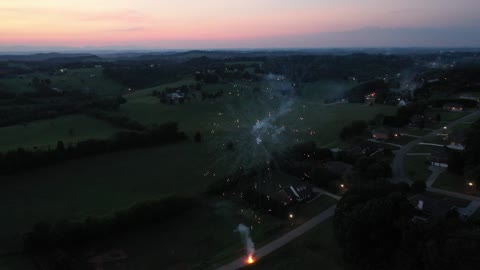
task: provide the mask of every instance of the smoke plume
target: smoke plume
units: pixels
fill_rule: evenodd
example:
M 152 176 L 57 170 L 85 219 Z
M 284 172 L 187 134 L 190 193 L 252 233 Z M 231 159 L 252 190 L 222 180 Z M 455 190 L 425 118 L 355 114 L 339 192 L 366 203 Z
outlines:
M 250 256 L 254 254 L 255 252 L 254 244 L 251 238 L 250 233 L 250 229 L 246 226 L 243 224 L 239 224 L 237 228 L 237 229 L 240 234 L 245 245 L 245 248 L 248 256 Z

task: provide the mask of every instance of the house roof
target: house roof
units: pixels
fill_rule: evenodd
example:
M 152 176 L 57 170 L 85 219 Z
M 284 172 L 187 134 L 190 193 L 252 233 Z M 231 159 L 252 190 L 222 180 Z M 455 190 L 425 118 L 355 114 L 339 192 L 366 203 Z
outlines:
M 336 161 L 332 161 L 334 162 L 328 162 L 323 164 L 323 165 L 326 169 L 332 173 L 339 175 L 344 175 L 352 171 L 353 167 L 353 166 L 347 163 Z
M 454 107 L 458 107 L 463 108 L 463 105 L 456 103 L 448 103 L 443 106 L 444 107 L 449 107 L 447 108 Z
M 391 132 L 392 131 L 388 128 L 384 127 L 379 127 L 372 131 L 372 133 L 379 134 L 385 134 L 389 135 Z
M 425 194 L 418 194 L 413 196 L 409 198 L 410 203 L 419 210 L 428 216 L 439 217 L 443 216 L 452 209 L 457 208 L 454 202 L 449 200 L 444 197 L 440 197 L 432 196 L 427 193 Z M 423 205 L 422 209 L 418 209 L 419 203 L 420 201 Z
M 464 142 L 466 137 L 466 133 L 465 130 L 461 129 L 457 129 L 453 131 L 448 135 L 448 137 L 450 141 L 460 142 Z
M 444 159 L 448 159 L 449 155 L 448 151 L 446 149 L 442 148 L 441 149 L 432 151 L 430 156 L 431 158 Z

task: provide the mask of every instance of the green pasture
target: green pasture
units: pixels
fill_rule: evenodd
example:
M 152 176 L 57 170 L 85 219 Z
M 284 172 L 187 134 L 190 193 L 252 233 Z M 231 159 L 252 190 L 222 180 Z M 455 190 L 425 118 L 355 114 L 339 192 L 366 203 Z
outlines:
M 120 129 L 108 123 L 83 115 L 77 115 L 69 115 L 51 119 L 35 121 L 21 125 L 9 126 L 0 128 L 0 151 L 16 149 L 20 147 L 27 148 L 32 148 L 36 147 L 43 148 L 55 148 L 60 139 L 66 144 L 73 143 L 88 139 L 101 139 L 108 138 L 116 132 L 120 131 Z

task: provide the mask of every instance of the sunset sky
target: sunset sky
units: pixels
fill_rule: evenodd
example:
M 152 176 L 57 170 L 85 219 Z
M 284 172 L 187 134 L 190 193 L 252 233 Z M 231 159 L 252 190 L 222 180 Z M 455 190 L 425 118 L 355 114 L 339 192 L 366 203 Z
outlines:
M 37 47 L 113 48 L 152 49 L 229 48 L 280 48 L 295 47 L 299 48 L 326 47 L 380 47 L 384 46 L 403 47 L 427 46 L 480 47 L 480 0 L 268 0 L 167 0 L 11 0 L 0 0 L 0 48 L 14 49 L 18 46 Z

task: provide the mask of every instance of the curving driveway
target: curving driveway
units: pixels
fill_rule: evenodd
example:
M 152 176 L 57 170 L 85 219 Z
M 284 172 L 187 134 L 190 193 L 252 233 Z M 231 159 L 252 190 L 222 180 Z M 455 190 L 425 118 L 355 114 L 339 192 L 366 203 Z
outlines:
M 394 159 L 392 163 L 392 174 L 393 172 L 392 182 L 397 183 L 401 182 L 405 182 L 410 184 L 413 182 L 408 177 L 405 172 L 404 167 L 404 162 L 406 154 L 416 145 L 428 138 L 434 136 L 438 133 L 444 129 L 440 128 L 441 129 L 434 130 L 428 134 L 423 136 L 419 137 L 413 141 L 410 142 L 402 147 L 396 151 Z M 480 111 L 475 111 L 475 112 L 449 123 L 450 124 L 444 125 L 448 128 L 450 128 L 457 125 L 468 121 L 480 116 Z

